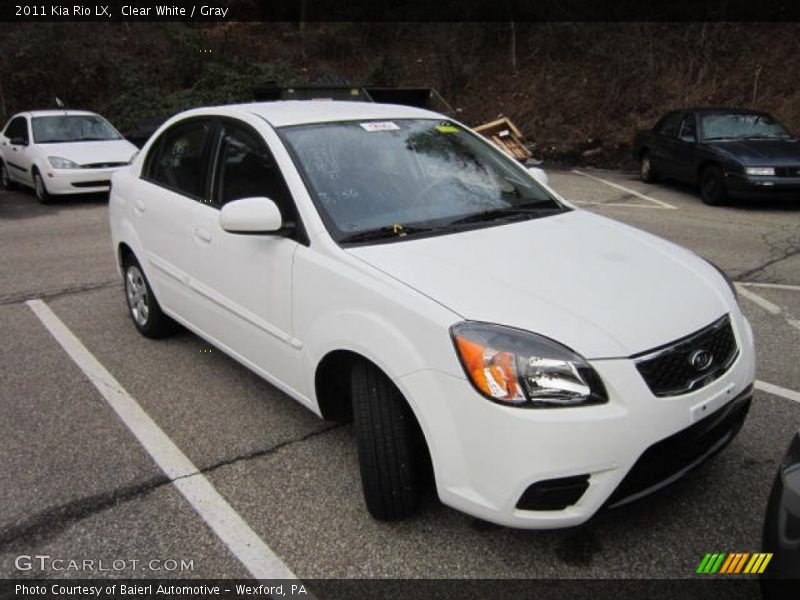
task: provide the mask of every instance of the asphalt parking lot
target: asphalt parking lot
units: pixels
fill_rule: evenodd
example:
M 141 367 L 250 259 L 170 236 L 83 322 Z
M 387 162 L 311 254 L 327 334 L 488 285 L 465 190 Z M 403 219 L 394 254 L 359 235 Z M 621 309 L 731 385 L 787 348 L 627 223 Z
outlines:
M 205 477 L 231 508 L 290 571 L 301 578 L 462 578 L 691 578 L 705 552 L 758 552 L 767 496 L 777 465 L 800 421 L 800 199 L 741 202 L 725 208 L 706 207 L 691 188 L 674 185 L 646 185 L 624 172 L 551 170 L 552 187 L 587 209 L 650 231 L 691 249 L 721 266 L 740 284 L 740 301 L 755 330 L 759 384 L 749 417 L 740 435 L 726 450 L 683 481 L 640 503 L 600 514 L 583 527 L 553 531 L 518 531 L 483 523 L 429 499 L 415 519 L 390 525 L 373 520 L 363 506 L 352 427 L 324 422 L 188 331 L 158 342 L 141 338 L 129 321 L 110 246 L 105 199 L 88 197 L 40 207 L 29 192 L 0 192 L 0 378 L 0 577 L 247 577 L 249 572 L 236 552 L 216 534 L 123 423 L 100 392 L 33 311 L 28 301 L 40 299 Z M 49 555 L 54 558 L 141 561 L 108 571 L 17 569 L 19 555 Z M 185 570 L 164 568 L 167 560 L 192 562 Z M 160 571 L 142 566 L 160 560 Z

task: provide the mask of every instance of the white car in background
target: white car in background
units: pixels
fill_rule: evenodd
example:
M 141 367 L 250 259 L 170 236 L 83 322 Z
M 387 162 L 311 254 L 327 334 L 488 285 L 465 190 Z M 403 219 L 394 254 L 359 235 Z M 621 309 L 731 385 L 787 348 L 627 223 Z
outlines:
M 11 118 L 0 135 L 0 182 L 6 190 L 19 184 L 33 189 L 40 202 L 47 203 L 55 196 L 108 191 L 112 173 L 129 164 L 137 151 L 136 147 L 128 141 L 103 117 L 91 112 L 71 110 L 44 110 L 19 113 Z
M 672 482 L 729 443 L 743 425 L 750 402 L 755 364 L 752 331 L 724 274 L 696 254 L 647 233 L 573 206 L 513 159 L 469 129 L 437 113 L 416 108 L 356 102 L 291 101 L 194 109 L 171 118 L 153 135 L 131 166 L 114 175 L 109 208 L 112 239 L 133 324 L 145 337 L 161 337 L 181 323 L 326 419 L 353 420 L 366 506 L 378 519 L 398 519 L 415 510 L 427 474 L 432 471 L 439 497 L 446 504 L 485 520 L 521 528 L 566 527 L 583 523 L 603 507 L 623 505 Z

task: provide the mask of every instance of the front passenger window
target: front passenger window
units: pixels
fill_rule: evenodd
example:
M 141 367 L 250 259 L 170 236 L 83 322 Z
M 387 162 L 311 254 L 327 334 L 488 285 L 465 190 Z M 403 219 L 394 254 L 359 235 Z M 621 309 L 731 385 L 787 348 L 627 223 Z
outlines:
M 148 178 L 155 183 L 194 198 L 201 198 L 205 195 L 206 169 L 206 147 L 208 143 L 211 124 L 207 121 L 197 121 L 178 125 L 166 131 L 155 146 L 155 155 L 148 165 Z
M 682 113 L 671 113 L 664 118 L 658 130 L 658 133 L 663 136 L 671 138 L 677 138 L 679 133 L 682 121 Z
M 16 117 L 8 124 L 4 135 L 10 140 L 16 138 L 22 138 L 24 143 L 28 143 L 29 139 L 26 120 L 24 117 Z
M 688 114 L 684 119 L 682 125 L 680 135 L 682 139 L 696 138 L 696 131 L 695 120 L 694 115 Z
M 274 201 L 280 210 L 283 218 L 288 220 L 291 212 L 288 190 L 278 167 L 265 144 L 257 134 L 245 128 L 229 124 L 225 124 L 219 153 L 216 202 L 219 207 L 233 200 L 251 197 L 266 197 Z

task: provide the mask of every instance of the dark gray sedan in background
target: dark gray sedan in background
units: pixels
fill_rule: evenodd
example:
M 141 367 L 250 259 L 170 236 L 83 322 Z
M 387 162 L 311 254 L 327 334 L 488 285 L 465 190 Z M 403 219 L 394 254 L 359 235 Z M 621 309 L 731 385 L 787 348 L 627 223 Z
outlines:
M 800 201 L 800 141 L 772 116 L 767 113 L 752 110 L 720 108 L 690 108 L 671 111 L 662 117 L 652 129 L 638 132 L 634 140 L 633 155 L 639 164 L 641 180 L 650 183 L 662 178 L 699 185 L 703 201 L 710 205 L 723 205 L 731 198 L 784 194 L 796 196 Z

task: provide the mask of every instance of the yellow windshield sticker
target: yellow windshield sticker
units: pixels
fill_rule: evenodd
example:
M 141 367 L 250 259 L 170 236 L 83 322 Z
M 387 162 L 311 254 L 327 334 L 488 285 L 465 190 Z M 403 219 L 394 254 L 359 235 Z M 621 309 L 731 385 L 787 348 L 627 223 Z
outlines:
M 456 133 L 460 130 L 458 128 L 452 125 L 446 124 L 440 124 L 436 126 L 436 130 L 442 133 Z

